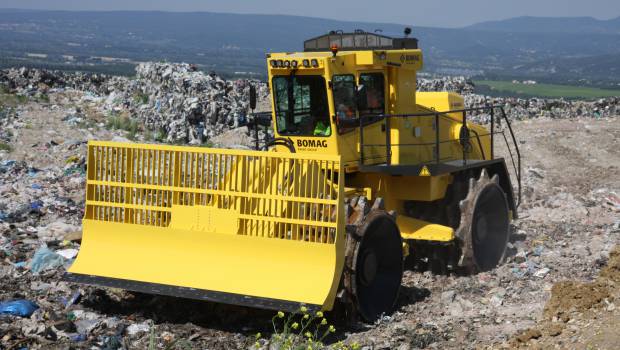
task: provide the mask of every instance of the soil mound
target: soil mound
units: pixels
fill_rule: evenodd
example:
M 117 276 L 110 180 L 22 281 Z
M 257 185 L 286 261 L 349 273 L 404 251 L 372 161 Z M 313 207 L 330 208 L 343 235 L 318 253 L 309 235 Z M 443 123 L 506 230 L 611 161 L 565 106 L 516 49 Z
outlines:
M 557 283 L 552 287 L 550 300 L 545 307 L 544 314 L 549 319 L 556 317 L 563 319 L 568 318 L 568 315 L 573 312 L 583 312 L 597 306 L 606 298 L 610 298 L 610 293 L 607 285 L 597 281 L 597 282 L 586 283 L 573 281 L 563 281 Z

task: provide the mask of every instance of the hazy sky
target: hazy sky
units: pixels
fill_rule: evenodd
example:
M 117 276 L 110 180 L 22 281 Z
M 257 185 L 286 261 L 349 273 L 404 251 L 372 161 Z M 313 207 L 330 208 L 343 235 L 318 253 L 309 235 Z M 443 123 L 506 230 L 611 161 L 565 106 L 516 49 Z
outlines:
M 404 0 L 382 1 L 338 0 L 311 0 L 306 1 L 292 0 L 285 1 L 277 0 L 235 0 L 213 1 L 185 0 L 0 0 L 0 8 L 56 9 L 61 10 L 152 10 L 175 11 L 204 11 L 246 13 L 285 14 L 332 18 L 343 20 L 370 21 L 429 26 L 451 27 L 467 25 L 482 21 L 501 19 L 525 15 L 562 17 L 569 16 L 590 16 L 601 19 L 607 19 L 620 16 L 620 0 L 442 0 Z

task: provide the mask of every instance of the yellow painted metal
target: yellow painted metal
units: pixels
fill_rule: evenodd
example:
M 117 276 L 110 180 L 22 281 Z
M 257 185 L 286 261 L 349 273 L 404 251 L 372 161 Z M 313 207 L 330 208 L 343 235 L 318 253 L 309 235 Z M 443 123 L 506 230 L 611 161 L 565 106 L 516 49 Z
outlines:
M 457 159 L 461 157 L 462 149 L 459 142 L 462 123 L 462 113 L 456 112 L 452 113 L 442 113 L 440 123 L 440 138 L 443 140 L 453 140 L 452 142 L 442 145 L 440 151 L 442 159 Z M 460 110 L 465 108 L 464 99 L 462 96 L 453 92 L 417 92 L 417 99 L 418 104 L 435 111 L 440 111 Z M 490 159 L 490 148 L 491 148 L 489 131 L 484 127 L 471 122 L 466 122 L 470 132 L 471 152 L 467 154 L 469 159 Z
M 343 177 L 336 175 L 343 172 L 340 157 L 332 155 L 297 154 L 106 142 L 89 142 L 86 204 L 83 239 L 79 255 L 68 272 L 73 273 L 184 287 L 318 305 L 331 310 L 338 287 L 344 259 Z
M 432 223 L 417 219 L 402 215 L 397 216 L 397 224 L 404 239 L 448 242 L 454 240 L 454 230 L 450 227 Z
M 457 93 L 451 92 L 416 92 L 417 100 L 417 104 L 440 111 L 459 110 L 465 108 L 463 97 Z M 460 121 L 460 116 L 458 113 L 448 114 L 457 121 Z
M 333 56 L 332 52 L 314 52 L 270 53 L 268 60 L 297 60 L 299 69 L 295 70 L 295 75 L 319 75 L 325 78 L 330 117 L 337 114 L 329 82 L 334 75 L 351 74 L 358 81 L 361 74 L 373 72 L 383 74 L 385 78 L 385 97 L 386 113 L 413 113 L 417 112 L 416 97 L 416 72 L 423 67 L 422 51 L 414 48 L 404 50 L 382 50 L 342 51 Z M 276 127 L 275 136 L 288 138 L 292 140 L 298 153 L 315 153 L 341 155 L 343 163 L 349 168 L 357 165 L 360 153 L 359 133 L 353 132 L 341 134 L 334 132 L 329 136 L 308 136 L 280 135 Z M 376 123 L 365 127 L 364 139 L 366 144 L 378 144 L 385 143 L 385 132 L 381 123 Z M 385 163 L 385 145 L 365 149 L 365 156 L 372 161 L 368 163 Z M 394 146 L 392 160 L 393 164 L 405 164 L 414 161 L 410 153 L 400 155 L 401 150 Z M 273 76 L 290 75 L 291 69 L 268 65 L 268 81 L 273 81 Z M 304 59 L 317 59 L 318 67 L 303 68 L 298 64 Z M 399 122 L 395 121 L 391 134 L 393 143 L 399 143 Z M 339 130 L 334 117 L 330 118 L 331 130 Z M 431 158 L 433 153 L 425 151 L 424 157 Z M 321 147 L 307 145 L 316 145 L 316 141 L 321 141 Z M 276 110 L 272 99 L 272 111 Z M 275 114 L 272 120 L 276 126 Z M 407 129 L 403 134 L 410 134 Z M 401 144 L 406 142 L 400 139 Z
M 381 173 L 357 173 L 348 177 L 346 185 L 358 188 L 365 188 L 372 189 L 372 196 L 384 198 L 389 210 L 393 209 L 402 212 L 401 208 L 397 206 L 393 206 L 392 202 L 408 200 L 425 201 L 432 201 L 440 199 L 444 197 L 448 186 L 452 181 L 452 176 L 448 174 L 437 176 L 393 176 Z
M 445 111 L 464 108 L 463 97 L 455 93 L 445 92 L 416 92 L 416 83 L 417 71 L 423 68 L 423 58 L 421 50 L 409 49 L 405 50 L 380 50 L 340 51 L 335 56 L 330 52 L 312 52 L 272 53 L 267 60 L 296 60 L 299 68 L 293 72 L 297 75 L 316 75 L 324 77 L 326 86 L 331 128 L 334 131 L 338 130 L 333 94 L 329 84 L 334 75 L 352 75 L 359 84 L 360 74 L 371 73 L 382 73 L 384 78 L 385 113 L 390 114 L 440 113 L 440 141 L 446 141 L 440 144 L 440 161 L 445 162 L 462 159 L 462 147 L 459 141 L 462 121 L 460 113 L 441 113 Z M 435 117 L 412 117 L 390 119 L 391 165 L 422 164 L 435 162 Z M 340 154 L 345 167 L 349 172 L 354 172 L 360 158 L 360 136 L 357 130 L 344 133 L 333 132 L 330 136 L 309 136 L 279 135 L 276 129 L 275 136 L 291 139 L 298 153 Z M 385 120 L 364 126 L 364 143 L 369 146 L 364 149 L 365 164 L 378 164 L 386 162 L 386 127 Z M 487 128 L 468 122 L 472 147 L 472 151 L 467 155 L 469 159 L 487 159 L 490 155 L 490 138 Z M 273 67 L 268 63 L 268 74 L 270 82 L 276 76 L 289 76 L 292 72 L 291 68 Z M 318 67 L 301 67 L 299 63 L 304 59 L 317 59 Z M 414 147 L 410 146 L 402 147 L 397 144 L 422 144 Z M 317 148 L 317 141 L 321 141 L 321 146 Z M 273 119 L 275 125 L 277 121 L 274 114 Z

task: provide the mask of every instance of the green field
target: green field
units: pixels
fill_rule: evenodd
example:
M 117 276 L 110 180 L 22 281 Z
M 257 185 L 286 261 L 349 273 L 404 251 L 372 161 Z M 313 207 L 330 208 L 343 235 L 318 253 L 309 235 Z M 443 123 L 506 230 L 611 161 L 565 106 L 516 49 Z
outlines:
M 598 98 L 605 97 L 620 96 L 620 90 L 611 90 L 587 87 L 546 84 L 542 84 L 528 85 L 520 83 L 514 83 L 507 81 L 491 81 L 483 80 L 481 81 L 473 81 L 476 85 L 476 91 L 480 90 L 480 93 L 496 93 L 500 95 L 517 95 L 547 97 L 557 98 L 562 97 L 570 99 L 573 98 Z M 478 89 L 485 86 L 489 87 L 486 89 Z

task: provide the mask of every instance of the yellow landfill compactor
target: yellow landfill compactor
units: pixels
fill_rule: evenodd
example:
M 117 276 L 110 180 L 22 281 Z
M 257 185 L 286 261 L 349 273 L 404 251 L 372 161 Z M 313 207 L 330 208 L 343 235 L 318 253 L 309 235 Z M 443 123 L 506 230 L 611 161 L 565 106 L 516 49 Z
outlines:
M 359 30 L 353 33 L 334 32 L 305 41 L 304 52 L 268 54 L 267 62 L 273 109 L 269 119 L 275 136 L 256 150 L 243 150 L 92 141 L 88 144 L 86 204 L 80 253 L 64 279 L 74 282 L 292 312 L 304 306 L 311 310 L 331 310 L 338 302 L 350 316 L 370 322 L 395 308 L 404 268 L 429 269 L 440 273 L 456 269 L 474 272 L 493 268 L 502 260 L 509 236 L 509 222 L 516 217 L 517 205 L 506 162 L 494 154 L 494 139 L 506 141 L 516 176 L 521 178 L 517 144 L 501 107 L 465 108 L 463 97 L 452 92 L 416 92 L 416 72 L 423 67 L 422 53 L 413 37 L 395 38 Z M 489 127 L 472 123 L 474 117 Z M 251 105 L 257 98 L 252 88 Z

